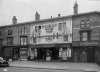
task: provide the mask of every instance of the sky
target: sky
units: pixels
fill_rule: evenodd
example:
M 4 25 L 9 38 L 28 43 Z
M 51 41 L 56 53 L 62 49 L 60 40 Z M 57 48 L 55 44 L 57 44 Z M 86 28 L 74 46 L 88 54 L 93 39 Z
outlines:
M 100 2 L 99 0 L 0 0 L 0 26 L 8 25 L 12 24 L 12 17 L 15 16 L 16 16 L 17 20 L 18 23 L 30 21 L 34 21 L 35 20 L 35 16 L 36 10 L 40 15 L 40 19 L 44 19 L 49 18 L 52 16 L 53 17 L 57 17 L 59 13 L 60 15 L 61 13 L 61 17 L 62 16 L 72 15 L 73 13 L 73 6 L 75 2 L 76 1 L 77 1 L 78 5 L 78 12 L 81 13 L 89 12 L 94 11 L 100 11 Z

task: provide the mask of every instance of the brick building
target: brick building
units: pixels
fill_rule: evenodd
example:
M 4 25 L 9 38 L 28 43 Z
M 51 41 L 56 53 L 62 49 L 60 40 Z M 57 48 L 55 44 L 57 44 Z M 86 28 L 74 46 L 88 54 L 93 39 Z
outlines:
M 26 24 L 28 23 L 21 23 L 17 24 L 17 20 L 15 16 L 14 15 L 12 22 L 14 24 L 10 25 L 2 26 L 0 28 L 0 46 L 1 44 L 0 53 L 1 53 L 0 56 L 7 58 L 16 59 L 20 58 L 20 53 L 19 55 L 21 48 L 25 47 L 23 48 L 28 48 L 29 41 L 28 38 L 29 40 L 30 26 Z
M 100 19 L 99 21 L 100 17 L 100 12 L 95 11 L 93 12 L 83 13 L 81 14 L 73 15 L 72 20 L 72 24 L 73 22 L 72 27 L 73 27 L 72 31 L 73 33 L 71 34 L 73 34 L 72 39 L 73 43 L 72 41 L 73 51 L 73 60 L 76 62 L 98 62 L 96 61 L 100 59 L 97 58 L 100 58 L 100 47 L 99 49 L 100 45 Z

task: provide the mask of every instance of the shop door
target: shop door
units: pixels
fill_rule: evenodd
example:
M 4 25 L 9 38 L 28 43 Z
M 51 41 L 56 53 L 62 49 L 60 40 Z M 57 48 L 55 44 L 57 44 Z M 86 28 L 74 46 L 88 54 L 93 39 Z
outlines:
M 87 62 L 87 47 L 80 47 L 80 62 Z
M 95 62 L 95 48 L 93 47 L 88 47 L 88 57 L 87 58 L 88 62 Z
M 74 61 L 77 62 L 78 62 L 78 52 L 76 50 L 74 53 Z
M 19 52 L 19 48 L 13 48 L 13 60 L 18 60 L 20 51 Z

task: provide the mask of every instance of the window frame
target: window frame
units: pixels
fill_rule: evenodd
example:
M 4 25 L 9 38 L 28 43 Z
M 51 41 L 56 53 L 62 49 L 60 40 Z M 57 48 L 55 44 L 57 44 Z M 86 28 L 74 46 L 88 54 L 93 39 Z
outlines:
M 27 45 L 28 43 L 28 37 L 26 36 L 20 36 L 20 45 Z
M 89 28 L 90 26 L 90 17 L 86 17 L 85 19 L 81 19 L 80 26 L 80 28 Z M 82 24 L 82 22 L 83 22 L 83 23 Z M 88 22 L 88 23 L 87 24 L 87 22 Z M 85 26 L 82 26 L 83 25 Z
M 85 28 L 85 20 L 83 18 L 80 23 L 80 28 Z M 83 27 L 81 26 L 84 25 Z
M 8 47 L 9 45 L 13 45 L 13 37 L 7 37 L 7 43 Z
M 85 23 L 86 27 L 90 27 L 90 17 L 87 17 Z M 88 24 L 89 26 L 86 25 Z M 87 23 L 87 22 L 88 22 L 89 23 Z
M 26 27 L 22 27 L 21 30 L 21 34 L 26 34 Z
M 81 32 L 80 33 L 80 41 L 90 41 L 90 37 L 91 35 L 89 34 L 92 34 L 88 31 L 83 31 Z M 87 40 L 83 40 L 83 33 L 87 33 Z
M 12 30 L 8 30 L 8 35 L 12 35 Z

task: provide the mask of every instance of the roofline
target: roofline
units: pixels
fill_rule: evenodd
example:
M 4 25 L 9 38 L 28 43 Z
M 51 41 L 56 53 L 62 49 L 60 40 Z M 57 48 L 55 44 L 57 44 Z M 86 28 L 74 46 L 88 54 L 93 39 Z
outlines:
M 81 14 L 72 15 L 64 16 L 51 18 L 46 19 L 42 19 L 38 21 L 30 21 L 26 22 L 18 23 L 14 25 L 14 24 L 2 26 L 0 26 L 0 28 L 5 27 L 13 26 L 24 25 L 37 23 L 44 22 L 51 21 L 64 18 L 77 17 L 78 16 L 90 14 L 94 14 L 95 13 L 100 14 L 100 12 L 96 11 L 91 11 L 93 12 L 80 13 Z
M 16 26 L 20 25 L 24 25 L 31 24 L 44 22 L 51 21 L 59 19 L 68 18 L 72 17 L 72 15 L 69 15 L 67 16 L 55 17 L 54 18 L 42 19 L 38 21 L 31 21 L 25 22 L 14 24 L 2 26 L 0 26 L 0 28 L 3 27 Z
M 81 13 L 79 14 L 73 15 L 73 17 L 82 16 L 83 15 L 94 14 L 100 14 L 100 12 L 96 11 L 92 11 L 92 12 Z

